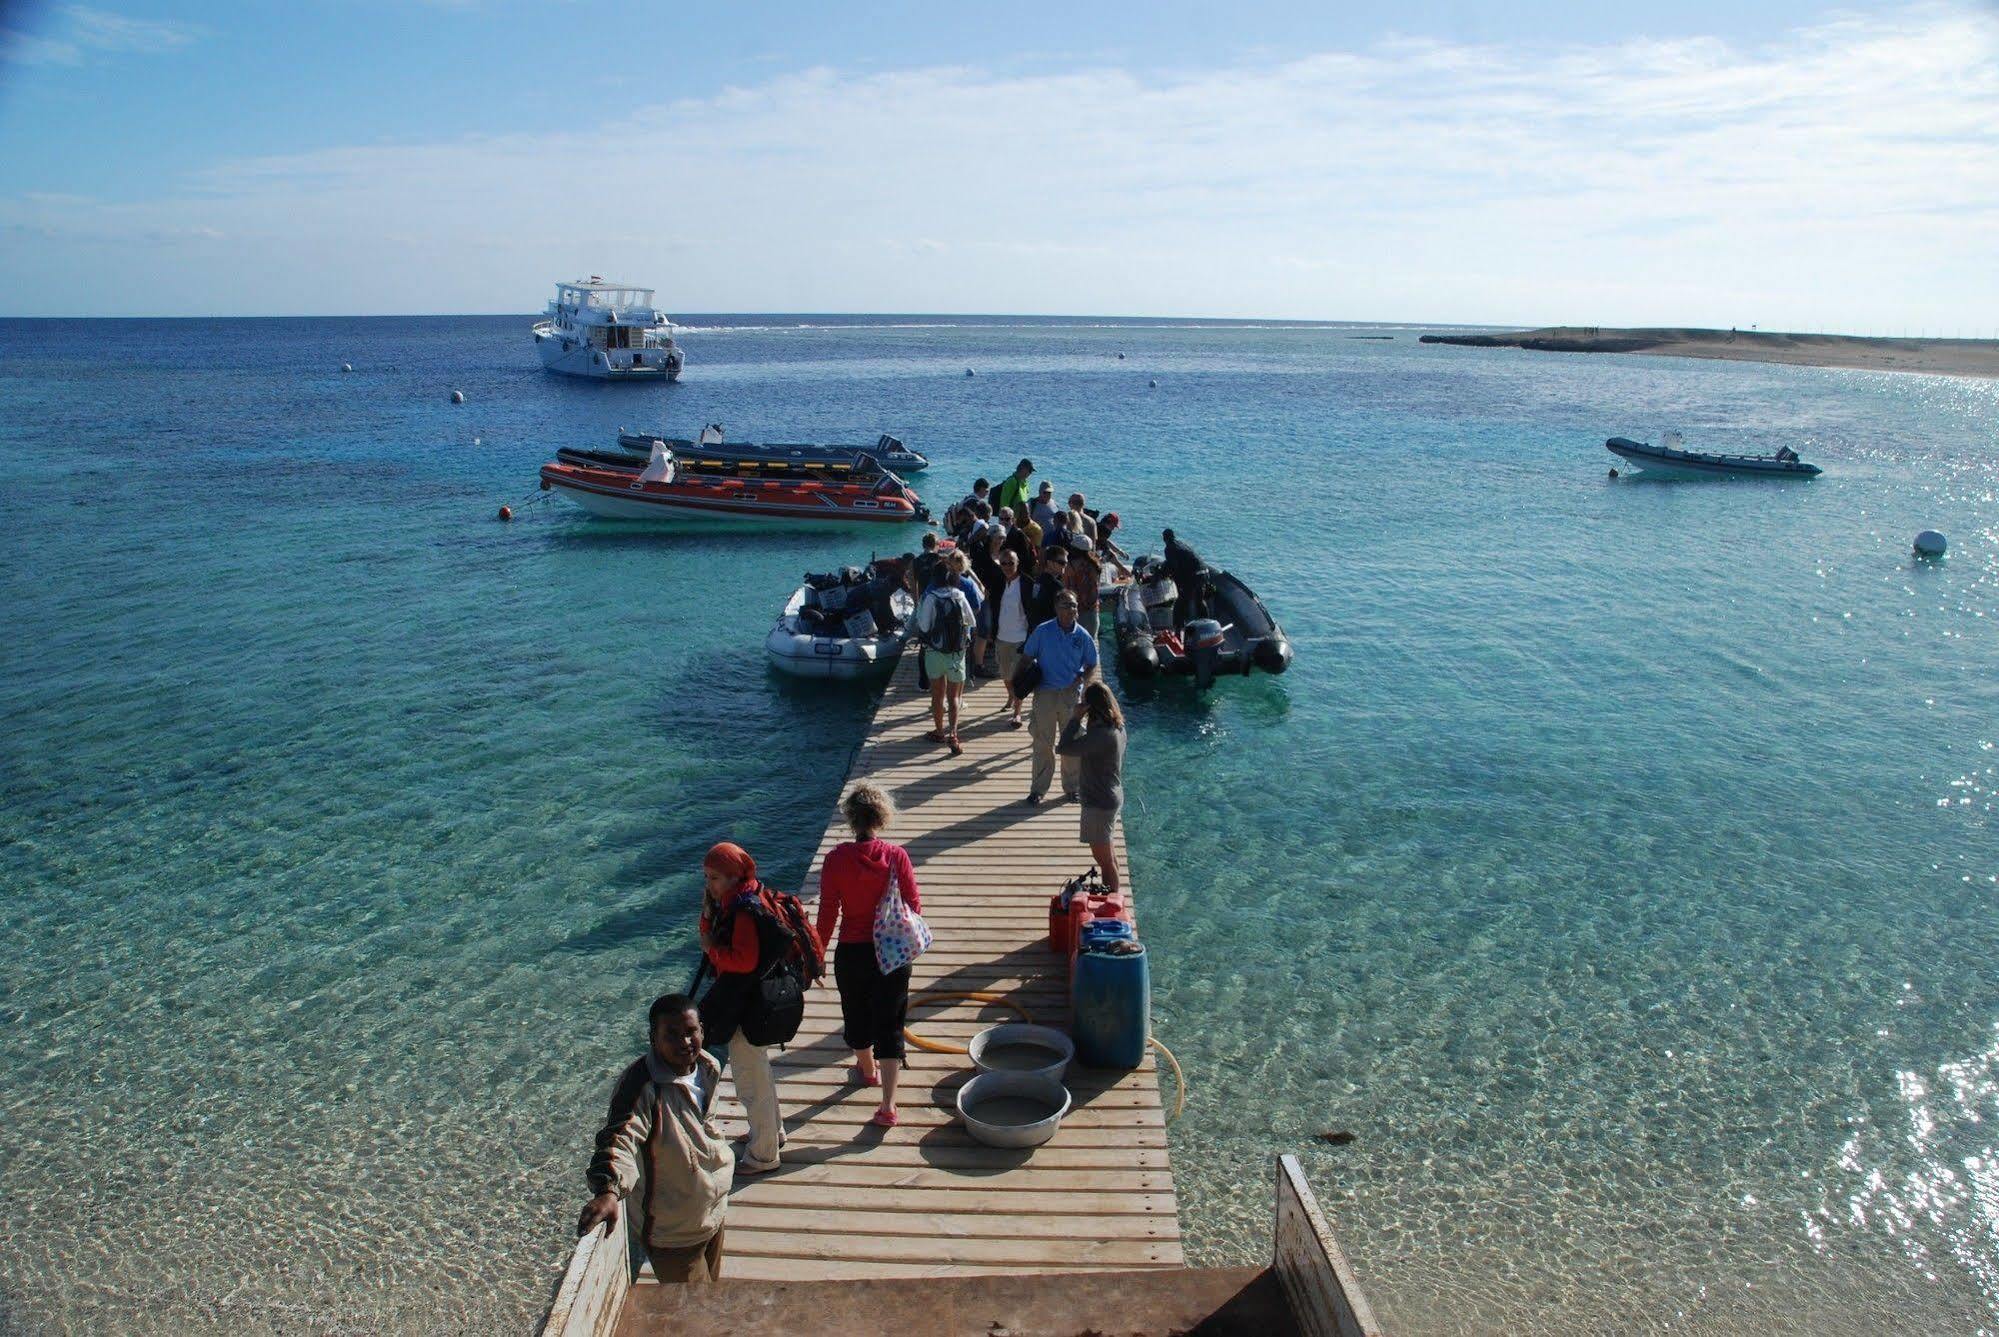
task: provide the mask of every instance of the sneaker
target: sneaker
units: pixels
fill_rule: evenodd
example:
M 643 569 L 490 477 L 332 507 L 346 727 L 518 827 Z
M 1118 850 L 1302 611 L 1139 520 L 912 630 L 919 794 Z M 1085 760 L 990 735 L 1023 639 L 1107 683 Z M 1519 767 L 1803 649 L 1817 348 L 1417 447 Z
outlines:
M 1042 801 L 1042 795 L 1035 793 L 1031 793 L 1026 796 L 1025 802 L 1031 806 L 1039 805 Z

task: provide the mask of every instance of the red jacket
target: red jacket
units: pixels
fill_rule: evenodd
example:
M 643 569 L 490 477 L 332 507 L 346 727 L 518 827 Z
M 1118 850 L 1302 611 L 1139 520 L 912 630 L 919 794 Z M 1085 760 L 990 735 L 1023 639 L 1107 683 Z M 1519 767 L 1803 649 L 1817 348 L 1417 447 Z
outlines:
M 744 906 L 734 915 L 730 940 L 725 944 L 703 948 L 717 975 L 732 973 L 743 974 L 755 972 L 758 967 L 760 956 L 758 917 Z M 749 894 L 763 902 L 773 916 L 777 913 L 762 882 L 757 882 Z M 700 921 L 700 930 L 704 944 L 709 930 L 709 917 L 704 908 Z
M 875 914 L 892 874 L 899 880 L 903 898 L 912 910 L 921 911 L 919 890 L 911 861 L 904 847 L 876 838 L 841 844 L 827 854 L 821 873 L 817 927 L 822 943 L 834 944 L 833 929 L 838 924 L 838 943 L 872 943 Z

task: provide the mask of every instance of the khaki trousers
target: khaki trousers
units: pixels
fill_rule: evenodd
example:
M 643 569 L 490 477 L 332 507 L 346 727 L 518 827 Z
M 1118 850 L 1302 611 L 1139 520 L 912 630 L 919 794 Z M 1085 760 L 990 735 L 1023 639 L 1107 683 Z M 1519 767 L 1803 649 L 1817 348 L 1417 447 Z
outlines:
M 768 1168 L 779 1163 L 782 1137 L 781 1115 L 772 1067 L 767 1048 L 750 1043 L 739 1028 L 728 1044 L 728 1059 L 737 1094 L 748 1114 L 749 1134 L 744 1160 L 752 1168 Z
M 648 1245 L 646 1251 L 658 1282 L 665 1284 L 714 1282 L 720 1280 L 725 1227 L 702 1243 L 679 1247 L 661 1247 Z
M 1009 684 L 1021 658 L 1023 644 L 995 640 L 999 676 L 1002 681 Z
M 1032 696 L 1030 729 L 1033 751 L 1031 794 L 1046 797 L 1055 774 L 1057 757 L 1055 745 L 1080 696 L 1080 684 L 1064 689 L 1036 689 Z M 1061 763 L 1062 791 L 1065 797 L 1075 795 L 1079 781 L 1080 758 L 1063 756 Z

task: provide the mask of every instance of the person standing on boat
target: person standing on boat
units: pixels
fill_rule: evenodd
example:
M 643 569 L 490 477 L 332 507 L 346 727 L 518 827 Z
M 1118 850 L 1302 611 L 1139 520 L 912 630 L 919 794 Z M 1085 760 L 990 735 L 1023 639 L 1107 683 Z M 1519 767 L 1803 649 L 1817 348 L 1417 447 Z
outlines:
M 960 702 L 967 671 L 967 650 L 975 615 L 949 564 L 940 560 L 934 567 L 932 581 L 916 613 L 916 628 L 923 647 L 923 668 L 930 682 L 934 728 L 928 737 L 948 746 L 953 756 L 963 754 L 958 734 Z
M 1055 617 L 1032 630 L 1022 654 L 1037 664 L 1041 678 L 1033 694 L 1030 724 L 1033 752 L 1031 786 L 1027 801 L 1032 804 L 1042 803 L 1055 777 L 1058 735 L 1074 710 L 1085 683 L 1096 680 L 1099 660 L 1095 638 L 1078 623 L 1078 605 L 1074 594 L 1064 589 L 1057 597 Z M 1061 758 L 1062 795 L 1065 799 L 1078 797 L 1080 757 L 1072 755 Z
M 579 1214 L 578 1237 L 616 1225 L 624 1199 L 643 1184 L 636 1240 L 643 1246 L 661 1283 L 712 1282 L 720 1279 L 725 1215 L 736 1160 L 711 1116 L 721 1077 L 720 1064 L 703 1050 L 704 1035 L 697 1007 L 688 996 L 675 994 L 659 997 L 648 1010 L 649 1051 L 626 1068 L 614 1086 L 607 1121 L 597 1135 L 586 1178 L 593 1195 Z
M 1003 480 L 993 493 L 991 500 L 996 507 L 1013 509 L 1017 518 L 1024 520 L 1027 516 L 1028 490 L 1028 481 L 1034 472 L 1032 459 L 1022 458 L 1013 473 Z
M 1196 551 L 1178 540 L 1173 529 L 1163 529 L 1164 564 L 1177 589 L 1173 620 L 1175 628 L 1183 628 L 1190 617 L 1198 616 L 1203 603 L 1202 592 L 1207 576 L 1207 566 Z
M 911 909 L 921 913 L 919 888 L 907 850 L 880 838 L 893 819 L 894 808 L 887 794 L 874 784 L 862 782 L 842 802 L 842 812 L 855 838 L 830 850 L 822 867 L 817 929 L 823 942 L 835 942 L 834 968 L 841 1006 L 844 1040 L 855 1055 L 854 1078 L 866 1087 L 881 1087 L 880 1104 L 871 1121 L 887 1128 L 897 1124 L 896 1091 L 903 1060 L 911 969 L 908 964 L 886 974 L 880 968 L 874 944 L 874 924 L 883 897 L 898 893 Z
M 1026 581 L 1022 574 L 1019 554 L 1010 548 L 1002 547 L 998 560 L 1003 582 L 1001 593 L 994 602 L 996 606 L 995 636 L 999 674 L 1007 689 L 1007 705 L 1011 712 L 1010 727 L 1016 729 L 1023 727 L 1022 712 L 1026 701 L 1013 690 L 1012 681 L 1030 630 L 1025 604 Z
M 717 978 L 699 1006 L 708 1045 L 727 1045 L 728 1064 L 748 1116 L 749 1130 L 736 1158 L 739 1173 L 755 1175 L 778 1168 L 783 1132 L 774 1076 L 767 1047 L 752 1043 L 740 1026 L 746 1011 L 756 1003 L 759 975 L 792 947 L 781 913 L 756 875 L 756 861 L 738 845 L 722 841 L 711 848 L 704 860 L 704 896 L 699 931 L 706 962 Z
M 1127 742 L 1123 716 L 1111 688 L 1101 680 L 1088 682 L 1055 747 L 1060 757 L 1079 761 L 1080 839 L 1089 846 L 1109 893 L 1117 896 L 1121 885 L 1111 836 L 1122 806 L 1121 772 Z

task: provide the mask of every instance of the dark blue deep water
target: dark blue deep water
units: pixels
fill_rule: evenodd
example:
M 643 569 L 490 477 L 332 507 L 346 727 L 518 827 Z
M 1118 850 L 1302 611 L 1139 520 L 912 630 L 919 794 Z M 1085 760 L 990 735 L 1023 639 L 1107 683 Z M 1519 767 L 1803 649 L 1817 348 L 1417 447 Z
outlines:
M 1172 1145 L 1196 1259 L 1248 1262 L 1265 1250 L 1271 1156 L 1299 1152 L 1394 1330 L 1966 1331 L 1999 1327 L 1999 431 L 1999 384 L 1933 377 L 1417 346 L 1410 330 L 1131 322 L 695 319 L 679 386 L 600 386 L 541 373 L 522 318 L 0 323 L 0 1327 L 152 1327 L 483 1330 L 532 1322 L 566 1254 L 593 1120 L 652 994 L 686 980 L 698 853 L 730 835 L 795 884 L 871 707 L 866 692 L 803 689 L 766 671 L 761 639 L 802 570 L 866 557 L 865 538 L 670 536 L 607 526 L 550 503 L 499 525 L 557 443 L 601 443 L 622 424 L 808 440 L 896 432 L 935 460 L 918 485 L 940 504 L 1024 454 L 1146 535 L 1169 522 L 1264 594 L 1298 646 L 1294 672 L 1191 692 L 1132 689 L 1129 834 L 1156 970 L 1156 1026 L 1193 1081 Z M 1602 438 L 1679 426 L 1694 446 L 1800 449 L 1827 469 L 1814 484 L 1607 482 Z M 1927 526 L 1951 535 L 1945 562 L 1912 562 L 1909 537 Z

